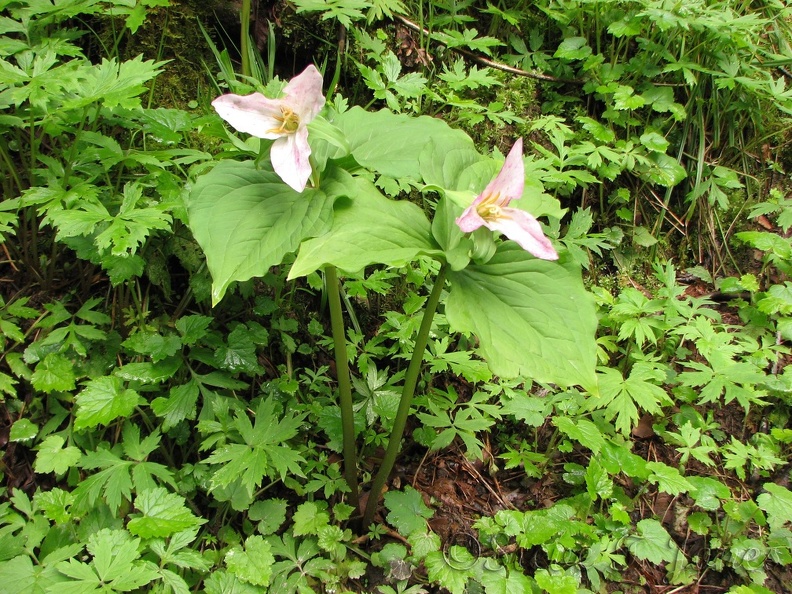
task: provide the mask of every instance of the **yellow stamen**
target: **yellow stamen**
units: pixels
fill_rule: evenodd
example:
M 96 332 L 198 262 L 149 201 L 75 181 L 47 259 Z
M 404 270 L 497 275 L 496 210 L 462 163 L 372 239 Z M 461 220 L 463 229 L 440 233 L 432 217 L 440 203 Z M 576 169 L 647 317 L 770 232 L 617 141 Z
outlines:
M 501 207 L 497 204 L 499 197 L 499 193 L 487 195 L 477 206 L 476 209 L 477 213 L 485 220 L 493 220 L 499 218 L 502 213 Z
M 286 106 L 281 106 L 281 110 L 282 116 L 280 117 L 276 116 L 275 119 L 281 124 L 276 128 L 269 130 L 270 133 L 283 134 L 292 134 L 297 131 L 300 121 L 299 116 L 290 108 Z

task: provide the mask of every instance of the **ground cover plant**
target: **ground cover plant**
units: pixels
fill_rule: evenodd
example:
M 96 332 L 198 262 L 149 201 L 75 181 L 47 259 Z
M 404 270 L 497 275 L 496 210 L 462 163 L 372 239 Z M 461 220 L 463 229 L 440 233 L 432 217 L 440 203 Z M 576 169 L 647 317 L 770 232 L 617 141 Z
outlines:
M 792 304 L 789 183 L 790 10 L 781 2 L 518 2 L 357 0 L 215 3 L 160 0 L 0 0 L 0 133 L 2 284 L 0 288 L 0 448 L 0 582 L 8 592 L 504 592 L 787 592 L 792 584 L 792 504 L 790 450 Z

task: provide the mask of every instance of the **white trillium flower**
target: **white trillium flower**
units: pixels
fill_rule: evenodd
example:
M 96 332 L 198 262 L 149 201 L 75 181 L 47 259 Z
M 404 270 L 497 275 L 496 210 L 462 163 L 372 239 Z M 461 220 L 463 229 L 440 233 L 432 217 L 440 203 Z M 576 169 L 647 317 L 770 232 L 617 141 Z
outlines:
M 304 189 L 312 171 L 309 160 L 311 149 L 308 143 L 308 126 L 326 103 L 322 91 L 323 77 L 314 66 L 310 65 L 286 85 L 283 98 L 270 99 L 259 93 L 243 96 L 232 94 L 222 95 L 211 102 L 218 114 L 236 130 L 261 138 L 275 140 L 271 148 L 270 157 L 273 169 L 288 186 L 301 193 Z
M 525 181 L 525 173 L 522 155 L 523 145 L 522 139 L 517 140 L 509 153 L 501 170 L 496 177 L 462 214 L 456 221 L 462 231 L 471 232 L 483 226 L 491 230 L 500 232 L 537 258 L 548 260 L 558 260 L 558 255 L 549 239 L 545 236 L 537 219 L 525 211 L 507 206 L 511 201 L 522 198 Z

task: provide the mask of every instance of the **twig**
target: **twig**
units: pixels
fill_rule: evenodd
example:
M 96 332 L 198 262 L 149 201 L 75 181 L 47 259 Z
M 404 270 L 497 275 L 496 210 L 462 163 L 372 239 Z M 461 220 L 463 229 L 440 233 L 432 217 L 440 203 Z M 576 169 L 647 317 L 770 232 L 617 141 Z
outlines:
M 517 75 L 548 82 L 582 85 L 584 81 L 577 79 L 563 79 L 532 71 L 528 71 L 497 62 L 461 48 L 448 48 L 467 57 L 483 65 Z M 424 28 L 404 17 L 399 15 L 395 15 L 396 18 L 409 28 L 430 38 L 432 37 L 430 31 Z M 437 39 L 433 39 L 437 44 L 445 45 L 443 42 Z

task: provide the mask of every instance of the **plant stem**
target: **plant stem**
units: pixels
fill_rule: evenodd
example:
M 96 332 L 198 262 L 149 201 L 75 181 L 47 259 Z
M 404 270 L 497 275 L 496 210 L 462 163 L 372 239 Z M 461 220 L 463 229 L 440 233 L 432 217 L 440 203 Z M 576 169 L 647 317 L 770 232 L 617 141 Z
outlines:
M 421 369 L 424 354 L 433 320 L 445 282 L 447 267 L 443 265 L 440 269 L 425 308 L 420 328 L 417 335 L 414 349 L 405 378 L 400 402 L 387 448 L 380 467 L 372 484 L 363 519 L 363 528 L 371 524 L 384 485 L 394 465 L 401 448 L 401 441 L 408 417 Z
M 250 47 L 249 49 L 250 32 L 251 0 L 242 0 L 240 16 L 241 26 L 240 48 L 241 58 L 241 69 L 244 76 L 251 76 L 250 57 Z
M 333 337 L 337 379 L 339 388 L 339 400 L 342 420 L 344 471 L 346 481 L 350 489 L 350 503 L 356 510 L 359 506 L 359 492 L 357 478 L 357 455 L 355 443 L 354 416 L 349 368 L 348 363 L 345 332 L 340 297 L 340 288 L 336 268 L 332 266 L 325 266 L 325 276 Z

